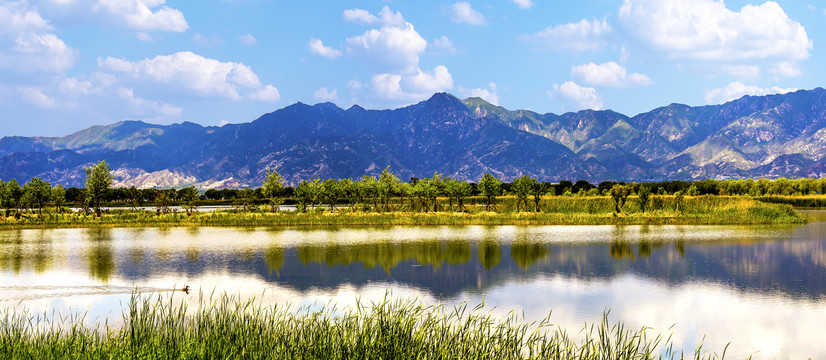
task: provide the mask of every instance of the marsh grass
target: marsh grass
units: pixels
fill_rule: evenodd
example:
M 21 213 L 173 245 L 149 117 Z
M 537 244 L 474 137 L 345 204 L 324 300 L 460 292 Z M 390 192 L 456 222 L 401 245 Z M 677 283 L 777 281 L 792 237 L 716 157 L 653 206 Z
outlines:
M 528 322 L 515 311 L 499 318 L 483 304 L 471 308 L 465 303 L 452 307 L 441 305 L 424 305 L 417 300 L 405 299 L 392 300 L 386 295 L 383 301 L 357 304 L 343 309 L 328 305 L 320 309 L 304 308 L 295 311 L 283 306 L 264 306 L 254 300 L 243 301 L 225 294 L 213 299 L 200 296 L 196 310 L 183 303 L 160 295 L 156 298 L 133 295 L 123 315 L 122 323 L 115 328 L 105 324 L 96 328 L 86 327 L 77 322 L 56 326 L 38 317 L 6 312 L 0 319 L 0 358 L 9 359 L 343 359 L 675 359 L 723 359 L 725 354 L 703 352 L 701 343 L 693 354 L 687 355 L 675 350 L 670 338 L 646 328 L 630 329 L 620 323 L 611 324 L 606 313 L 598 324 L 587 325 L 573 336 L 564 329 L 551 323 L 550 316 L 539 322 Z
M 658 196 L 656 208 L 642 212 L 634 197 L 630 197 L 621 214 L 613 213 L 613 201 L 607 197 L 546 197 L 540 202 L 541 212 L 515 212 L 515 199 L 506 197 L 499 199 L 497 212 L 484 212 L 481 207 L 471 204 L 466 212 L 365 212 L 346 209 L 331 213 L 322 207 L 306 213 L 288 212 L 221 210 L 188 214 L 184 212 L 161 214 L 150 211 L 112 210 L 100 217 L 75 214 L 44 212 L 43 216 L 32 215 L 18 219 L 11 217 L 0 217 L 0 229 L 37 228 L 139 227 L 187 227 L 208 226 L 255 227 L 334 226 L 362 225 L 375 226 L 414 225 L 586 225 L 619 224 L 637 225 L 684 224 L 692 225 L 804 223 L 808 220 L 789 205 L 765 203 L 746 197 L 712 196 L 685 197 L 680 211 L 676 211 L 675 198 L 671 196 Z

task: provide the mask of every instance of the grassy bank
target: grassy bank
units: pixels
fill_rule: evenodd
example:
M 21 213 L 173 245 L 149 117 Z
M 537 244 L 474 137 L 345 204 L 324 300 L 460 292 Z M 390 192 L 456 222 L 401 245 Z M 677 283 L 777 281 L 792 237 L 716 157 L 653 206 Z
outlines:
M 0 358 L 9 359 L 356 359 L 671 359 L 687 357 L 673 349 L 664 335 L 652 335 L 650 328 L 628 329 L 621 324 L 610 324 L 606 316 L 600 324 L 588 325 L 579 333 L 584 339 L 574 340 L 565 330 L 550 324 L 548 319 L 539 323 L 529 323 L 513 313 L 505 318 L 496 318 L 483 306 L 446 308 L 442 306 L 426 306 L 414 300 L 385 300 L 379 303 L 361 304 L 345 309 L 327 308 L 315 311 L 262 306 L 251 301 L 243 302 L 225 295 L 215 301 L 202 298 L 196 310 L 167 299 L 140 299 L 134 295 L 123 316 L 122 326 L 114 328 L 91 329 L 77 323 L 56 326 L 27 314 L 6 313 L 0 320 Z M 703 353 L 700 346 L 690 359 L 717 359 L 717 354 Z
M 766 196 L 754 197 L 755 200 L 767 203 L 791 205 L 796 208 L 826 208 L 826 196 L 822 195 L 810 195 L 790 196 L 777 195 L 773 196 Z
M 749 224 L 804 223 L 808 221 L 789 205 L 764 203 L 745 197 L 707 196 L 687 197 L 682 200 L 681 211 L 675 211 L 675 197 L 662 196 L 659 200 L 658 206 L 645 212 L 634 205 L 634 198 L 629 198 L 623 212 L 618 214 L 613 212 L 614 206 L 609 197 L 551 197 L 541 200 L 541 212 L 516 212 L 513 198 L 500 199 L 496 212 L 485 212 L 480 206 L 468 206 L 468 212 L 425 212 L 395 211 L 382 213 L 342 210 L 332 213 L 322 207 L 307 213 L 229 210 L 206 212 L 157 214 L 151 211 L 113 210 L 99 217 L 91 215 L 46 213 L 42 216 L 34 214 L 18 218 L 4 216 L 0 222 L 0 229 L 37 228 L 125 227 L 206 226 L 266 226 L 365 225 L 380 226 L 403 225 L 588 225 L 611 224 Z

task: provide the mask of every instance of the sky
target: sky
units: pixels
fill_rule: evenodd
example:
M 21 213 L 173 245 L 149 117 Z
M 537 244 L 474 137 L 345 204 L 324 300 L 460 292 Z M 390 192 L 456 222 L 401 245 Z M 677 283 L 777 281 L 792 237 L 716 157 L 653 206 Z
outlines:
M 413 1 L 145 0 L 0 0 L 0 136 L 62 136 L 92 126 L 137 119 L 161 125 L 190 121 L 207 126 L 247 122 L 294 103 L 332 102 L 345 109 L 355 104 L 371 109 L 397 108 L 425 100 L 437 92 L 449 92 L 461 98 L 476 96 L 506 108 L 558 114 L 585 109 L 610 109 L 631 116 L 673 103 L 693 105 L 718 104 L 747 95 L 760 95 L 826 86 L 826 57 L 819 46 L 826 34 L 826 2 L 819 0 L 746 1 L 690 0 L 592 0 L 588 1 L 526 0 Z

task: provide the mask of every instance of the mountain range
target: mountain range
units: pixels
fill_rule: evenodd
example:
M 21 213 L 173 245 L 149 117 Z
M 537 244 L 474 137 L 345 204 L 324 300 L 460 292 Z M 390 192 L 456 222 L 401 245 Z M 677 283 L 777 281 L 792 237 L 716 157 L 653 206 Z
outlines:
M 35 176 L 55 184 L 82 186 L 85 167 L 105 159 L 115 174 L 116 186 L 177 187 L 193 184 L 201 188 L 260 186 L 267 168 L 277 168 L 288 184 L 316 178 L 352 178 L 380 173 L 387 166 L 402 179 L 429 177 L 436 172 L 462 180 L 478 180 L 486 171 L 507 181 L 524 174 L 546 181 L 585 179 L 595 183 L 604 180 L 641 181 L 752 177 L 823 177 L 826 170 L 826 90 L 821 88 L 778 95 L 748 96 L 724 104 L 695 107 L 673 104 L 631 117 L 609 110 L 588 110 L 563 114 L 541 114 L 528 110 L 509 110 L 477 98 L 460 99 L 443 92 L 419 103 L 394 110 L 367 110 L 357 105 L 345 110 L 331 103 L 311 105 L 296 103 L 247 123 L 208 127 L 189 122 L 160 126 L 139 121 L 125 121 L 103 126 L 94 126 L 64 137 L 5 137 L 0 140 L 0 179 L 24 182 Z

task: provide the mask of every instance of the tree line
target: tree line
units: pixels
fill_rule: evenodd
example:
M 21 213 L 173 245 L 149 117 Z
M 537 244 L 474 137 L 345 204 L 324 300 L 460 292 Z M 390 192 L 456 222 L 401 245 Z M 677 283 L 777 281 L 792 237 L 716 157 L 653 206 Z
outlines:
M 237 189 L 210 189 L 201 193 L 193 186 L 177 189 L 140 189 L 133 187 L 112 188 L 113 177 L 106 161 L 102 161 L 85 169 L 86 176 L 84 188 L 54 186 L 36 176 L 22 186 L 14 179 L 4 182 L 0 180 L 0 208 L 5 209 L 5 216 L 19 216 L 36 211 L 39 216 L 47 204 L 61 212 L 68 203 L 76 204 L 85 212 L 100 215 L 103 203 L 119 202 L 128 204 L 134 209 L 150 203 L 160 212 L 168 212 L 172 203 L 180 204 L 188 212 L 196 209 L 197 200 L 229 200 L 241 210 L 255 209 L 264 201 L 273 212 L 288 199 L 301 211 L 312 210 L 321 205 L 334 212 L 344 202 L 353 210 L 382 212 L 397 211 L 442 212 L 465 212 L 468 198 L 479 198 L 486 211 L 497 210 L 497 197 L 505 195 L 514 197 L 517 211 L 542 211 L 540 199 L 544 196 L 609 196 L 614 200 L 616 213 L 621 211 L 629 196 L 636 196 L 644 212 L 652 195 L 675 195 L 680 201 L 683 196 L 712 195 L 746 195 L 750 196 L 826 194 L 826 179 L 742 179 L 730 180 L 670 181 L 639 183 L 604 181 L 595 186 L 584 179 L 575 182 L 564 180 L 554 184 L 524 175 L 507 183 L 488 173 L 474 183 L 435 173 L 430 177 L 420 179 L 415 177 L 406 182 L 401 180 L 386 167 L 378 176 L 365 175 L 356 179 L 323 179 L 304 180 L 294 186 L 287 186 L 276 169 L 266 169 L 266 176 L 260 187 Z

